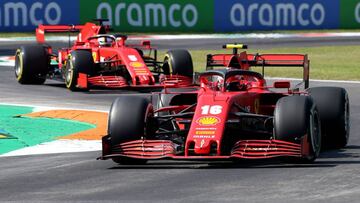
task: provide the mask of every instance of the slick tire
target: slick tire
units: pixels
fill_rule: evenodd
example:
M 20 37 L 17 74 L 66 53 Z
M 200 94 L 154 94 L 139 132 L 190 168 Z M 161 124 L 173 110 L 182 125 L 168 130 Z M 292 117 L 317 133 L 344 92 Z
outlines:
M 86 91 L 89 89 L 80 89 L 78 86 L 77 82 L 79 74 L 79 73 L 83 73 L 89 75 L 91 75 L 94 69 L 94 63 L 92 55 L 90 51 L 86 50 L 76 50 L 71 52 L 67 61 L 64 74 L 65 84 L 68 89 L 72 91 Z
M 320 115 L 322 129 L 321 129 L 324 142 L 324 148 L 341 148 L 346 146 L 348 142 L 349 138 L 350 130 L 350 108 L 348 94 L 344 88 L 336 87 L 315 87 L 308 90 L 309 94 L 316 104 Z
M 152 121 L 153 121 L 153 107 L 149 100 L 145 98 L 141 97 L 133 96 L 123 96 L 117 98 L 113 103 L 110 110 L 108 121 L 108 133 L 111 138 L 111 146 L 113 147 L 124 142 L 142 139 L 142 137 L 151 137 L 155 131 L 153 130 L 155 125 Z M 114 158 L 113 161 L 117 163 L 124 164 L 145 164 L 147 160 L 128 158 L 124 158 Z
M 40 45 L 30 45 L 26 46 L 22 46 L 16 51 L 15 56 L 15 76 L 17 80 L 20 84 L 42 84 L 45 82 L 49 67 L 50 59 L 46 50 L 44 46 Z
M 319 155 L 321 147 L 321 134 L 320 117 L 315 104 L 311 98 L 307 96 L 287 96 L 279 99 L 276 105 L 274 113 L 274 128 L 275 138 L 279 140 L 287 141 L 296 143 L 300 143 L 300 139 L 304 137 L 307 133 L 308 137 L 309 145 L 311 148 L 311 152 L 308 157 L 304 157 L 298 162 L 305 163 L 310 163 L 314 161 Z
M 162 68 L 164 72 L 165 75 L 170 75 L 170 74 L 174 75 L 178 75 L 185 76 L 191 78 L 193 77 L 193 63 L 192 58 L 190 54 L 187 50 L 183 50 L 179 49 L 180 50 L 169 50 L 166 54 L 164 58 L 164 62 Z

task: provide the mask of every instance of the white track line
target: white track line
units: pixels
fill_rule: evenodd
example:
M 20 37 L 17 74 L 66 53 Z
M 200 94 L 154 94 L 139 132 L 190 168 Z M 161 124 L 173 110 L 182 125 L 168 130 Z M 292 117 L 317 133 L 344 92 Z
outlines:
M 7 61 L 5 62 L 0 62 L 0 66 L 4 66 L 13 67 L 15 66 L 15 61 Z
M 50 110 L 81 110 L 88 111 L 101 112 L 108 113 L 108 111 L 94 109 L 86 108 L 76 108 L 60 107 L 46 106 L 29 104 L 19 103 L 14 103 L 0 102 L 0 105 L 18 106 L 27 107 L 31 107 L 33 108 L 33 112 L 47 111 Z
M 34 146 L 23 148 L 16 150 L 0 155 L 0 157 L 15 156 L 33 155 L 44 154 L 64 153 L 81 152 L 94 151 L 98 151 L 102 149 L 102 145 L 101 140 L 69 140 L 59 139 L 61 140 L 57 140 L 49 142 L 45 142 Z

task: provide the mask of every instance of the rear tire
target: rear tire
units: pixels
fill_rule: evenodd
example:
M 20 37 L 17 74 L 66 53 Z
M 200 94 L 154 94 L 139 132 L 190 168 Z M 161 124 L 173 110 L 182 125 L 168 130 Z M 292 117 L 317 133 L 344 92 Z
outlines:
M 27 46 L 23 46 L 18 49 L 15 54 L 15 74 L 17 81 L 21 84 L 42 84 L 45 82 L 49 67 L 50 63 L 50 59 L 46 50 L 42 45 L 31 45 Z
M 167 52 L 165 56 L 164 61 L 162 68 L 163 70 L 165 75 L 170 75 L 170 74 L 174 75 L 178 75 L 185 76 L 191 78 L 193 77 L 193 64 L 192 59 L 190 53 L 186 50 L 171 50 Z
M 115 146 L 124 142 L 141 139 L 144 137 L 151 137 L 155 131 L 153 130 L 155 125 L 152 121 L 153 121 L 153 107 L 151 103 L 146 99 L 142 97 L 130 96 L 124 96 L 122 97 L 118 97 L 113 103 L 110 110 L 108 121 L 108 133 L 111 138 L 111 147 Z M 112 158 L 114 162 L 122 164 L 145 164 L 147 160 L 141 159 L 137 159 L 125 157 Z
M 350 108 L 348 94 L 344 88 L 336 87 L 315 87 L 308 90 L 310 95 L 316 104 L 320 115 L 322 130 L 322 134 L 325 148 L 341 148 L 346 146 L 348 142 L 349 138 L 350 130 Z
M 68 89 L 72 91 L 89 90 L 87 89 L 80 89 L 78 86 L 77 82 L 79 74 L 79 73 L 83 73 L 89 75 L 91 75 L 93 70 L 94 70 L 94 63 L 92 55 L 90 51 L 86 50 L 76 50 L 72 52 L 68 59 L 66 64 L 66 68 L 64 74 L 65 84 Z
M 315 104 L 310 97 L 306 96 L 288 96 L 282 98 L 278 100 L 274 113 L 274 128 L 275 138 L 279 140 L 287 141 L 296 143 L 300 143 L 300 139 L 307 134 L 308 136 L 309 145 L 311 148 L 311 152 L 309 156 L 301 159 L 300 162 L 313 162 L 319 155 L 321 147 L 321 133 L 320 118 Z

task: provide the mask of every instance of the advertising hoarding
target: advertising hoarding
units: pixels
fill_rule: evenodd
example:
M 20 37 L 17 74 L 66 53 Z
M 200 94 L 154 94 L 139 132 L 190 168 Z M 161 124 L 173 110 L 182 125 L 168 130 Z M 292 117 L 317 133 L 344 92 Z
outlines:
M 36 0 L 1 0 L 0 9 L 0 32 L 10 32 L 14 31 L 18 32 L 27 31 L 34 31 L 38 24 L 75 24 L 79 23 L 79 2 L 76 0 L 44 0 L 40 1 Z
M 258 0 L 245 1 L 235 0 L 215 0 L 214 27 L 217 32 L 252 30 L 282 30 L 305 29 L 324 29 L 339 28 L 339 0 L 331 0 L 331 4 L 329 0 Z
M 170 1 L 158 0 L 145 1 L 141 0 L 128 0 L 116 1 L 106 0 L 96 1 L 80 0 L 80 19 L 82 23 L 86 22 L 94 18 L 105 18 L 109 19 L 109 24 L 117 31 L 127 31 L 134 32 L 138 31 L 143 32 L 161 32 L 178 31 L 182 32 L 195 31 L 206 31 L 208 32 L 213 30 L 213 14 L 214 10 L 213 5 L 213 1 L 195 0 Z

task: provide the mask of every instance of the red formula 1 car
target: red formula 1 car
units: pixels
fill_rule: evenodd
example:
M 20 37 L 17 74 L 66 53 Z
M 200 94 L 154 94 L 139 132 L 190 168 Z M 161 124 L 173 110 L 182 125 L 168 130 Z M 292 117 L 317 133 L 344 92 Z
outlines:
M 199 75 L 200 87 L 194 88 L 166 89 L 159 93 L 153 93 L 149 98 L 130 96 L 119 97 L 113 102 L 109 115 L 108 135 L 103 137 L 103 154 L 99 159 L 109 159 L 122 164 L 144 164 L 147 160 L 158 159 L 213 160 L 260 159 L 282 157 L 287 157 L 304 162 L 312 162 L 318 157 L 321 147 L 343 147 L 347 144 L 349 136 L 349 99 L 345 89 L 336 87 L 320 87 L 308 88 L 309 80 L 309 62 L 306 55 L 294 54 L 248 54 L 244 52 L 237 54 L 237 49 L 241 45 L 227 45 L 235 50 L 233 54 L 208 55 L 208 69 L 222 65 L 228 68 L 209 70 Z M 268 86 L 262 74 L 249 70 L 253 66 L 299 66 L 304 68 L 304 88 L 290 88 L 290 81 L 275 81 L 272 86 Z
M 64 26 L 58 25 L 40 25 L 36 30 L 36 37 L 39 44 L 28 46 L 23 46 L 16 51 L 15 66 L 15 75 L 19 83 L 24 84 L 43 84 L 47 78 L 65 80 L 66 87 L 71 90 L 87 90 L 92 86 L 97 86 L 111 88 L 136 87 L 161 87 L 165 86 L 172 87 L 186 86 L 192 84 L 193 66 L 190 54 L 185 50 L 171 50 L 167 53 L 163 62 L 157 62 L 157 50 L 150 46 L 150 41 L 142 41 L 141 44 L 126 44 L 127 35 L 118 34 L 107 34 L 109 27 L 102 24 L 103 20 L 98 20 L 101 24 L 87 23 L 84 25 Z M 49 45 L 45 44 L 45 32 L 55 33 L 66 32 L 80 32 L 72 47 L 60 49 L 55 54 Z

